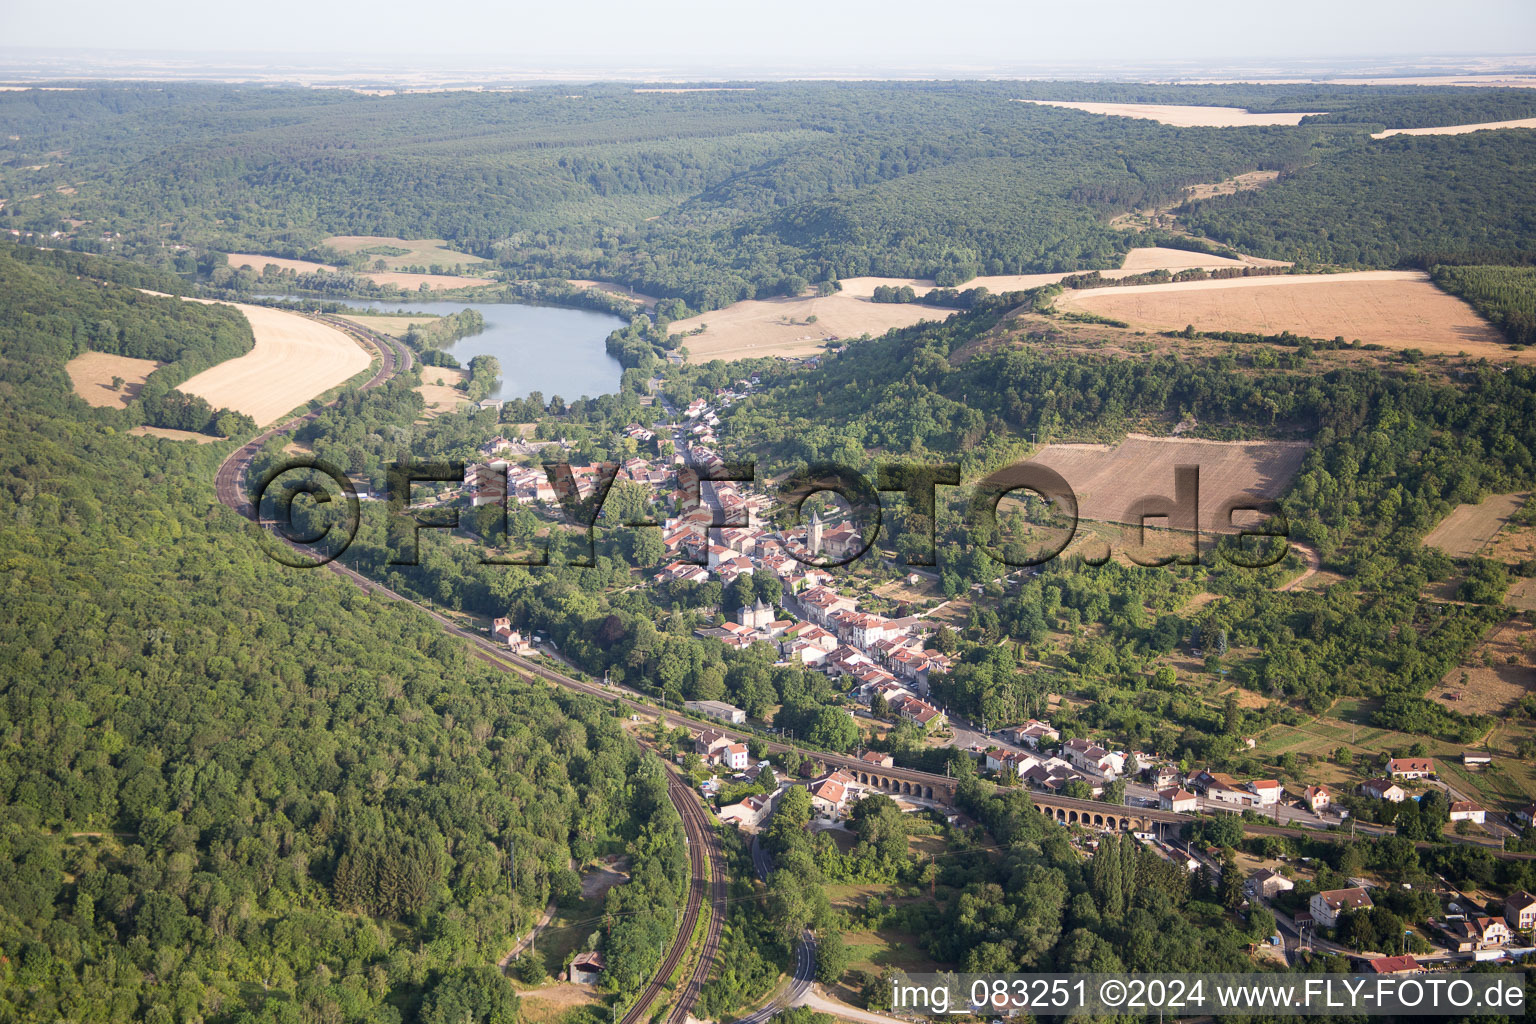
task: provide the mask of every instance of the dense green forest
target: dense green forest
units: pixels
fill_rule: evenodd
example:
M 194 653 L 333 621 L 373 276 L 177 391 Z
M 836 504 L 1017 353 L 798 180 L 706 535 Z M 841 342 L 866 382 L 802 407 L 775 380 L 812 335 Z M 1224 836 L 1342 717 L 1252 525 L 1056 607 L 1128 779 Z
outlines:
M 206 368 L 248 352 L 254 343 L 248 322 L 238 310 L 225 306 L 183 302 L 175 297 L 148 295 L 139 289 L 180 288 L 183 283 L 172 274 L 73 253 L 0 244 L 0 274 L 6 285 L 0 292 L 0 334 L 7 345 L 23 344 L 50 357 L 16 364 L 27 374 L 16 382 L 49 395 L 55 402 L 74 405 L 76 413 L 119 428 L 142 424 L 228 436 L 254 431 L 255 424 L 248 416 L 227 409 L 213 409 L 205 400 L 173 390 L 176 386 Z M 63 364 L 88 350 L 161 362 L 126 409 L 89 408 L 74 395 Z M 97 274 L 98 283 L 78 288 L 70 279 L 83 273 Z
M 1270 187 L 1199 202 L 1183 217 L 1190 229 L 1249 253 L 1275 258 L 1374 267 L 1420 264 L 1423 254 L 1485 249 L 1536 250 L 1536 211 L 1526 199 L 1536 188 L 1536 131 L 1520 129 L 1451 136 L 1397 136 L 1375 141 L 1360 139 L 1316 164 L 1284 174 Z
M 367 596 L 330 574 L 289 571 L 264 556 L 244 521 L 214 500 L 212 477 L 224 448 L 125 436 L 111 418 L 72 399 L 63 372 L 73 324 L 118 323 L 117 338 L 135 354 L 171 356 L 201 329 L 216 338 L 229 323 L 218 308 L 150 298 L 8 257 L 0 285 L 0 514 L 5 519 L 0 641 L 0 1019 L 22 1021 L 423 1021 L 435 1024 L 516 1019 L 510 985 L 490 966 L 554 899 L 579 898 L 577 865 L 602 852 L 630 852 L 641 886 L 616 900 L 609 952 L 627 986 L 650 972 L 673 922 L 664 900 L 686 872 L 679 824 L 656 778 L 605 705 L 493 674 L 420 614 Z M 35 321 L 10 312 L 40 301 L 61 312 Z M 93 261 L 70 265 L 113 275 L 123 270 Z M 657 909 L 651 918 L 629 912 L 625 898 Z
M 1143 86 L 1082 83 L 761 83 L 743 91 L 664 94 L 596 84 L 575 98 L 557 89 L 374 97 L 327 91 L 206 86 L 101 86 L 69 91 L 0 94 L 0 112 L 16 136 L 0 142 L 0 226 L 69 234 L 77 247 L 115 249 L 192 274 L 214 274 L 207 248 L 341 261 L 322 241 L 332 233 L 441 237 L 521 278 L 597 277 L 704 309 L 858 274 L 936 277 L 944 286 L 982 275 L 1113 267 L 1137 236 L 1108 226 L 1115 214 L 1176 199 L 1182 187 L 1258 168 L 1287 172 L 1278 188 L 1203 203 L 1195 226 L 1213 238 L 1283 257 L 1390 266 L 1429 246 L 1531 246 L 1536 233 L 1519 198 L 1530 191 L 1531 132 L 1370 142 L 1366 136 L 1401 98 L 1407 122 L 1440 124 L 1529 116 L 1536 104 L 1533 90 L 1380 89 L 1328 86 Z M 1302 127 L 1188 129 L 1014 101 L 1031 97 L 1169 101 L 1329 112 Z M 346 275 L 329 275 L 306 286 L 328 290 L 345 284 Z

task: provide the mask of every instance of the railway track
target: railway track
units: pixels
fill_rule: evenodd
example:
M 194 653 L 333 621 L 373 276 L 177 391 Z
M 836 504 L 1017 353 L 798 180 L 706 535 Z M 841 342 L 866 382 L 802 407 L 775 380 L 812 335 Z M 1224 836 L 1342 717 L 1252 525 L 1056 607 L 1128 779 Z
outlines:
M 697 959 L 668 1018 L 668 1024 L 685 1024 L 700 995 L 718 953 L 722 933 L 727 893 L 723 854 L 718 837 L 705 809 L 695 796 L 691 788 L 674 773 L 669 772 L 669 787 L 676 786 L 674 802 L 682 815 L 692 846 L 701 844 L 708 876 L 709 905 L 712 909 L 707 921 L 704 940 Z M 680 929 L 677 945 L 685 949 L 692 936 L 692 927 L 685 932 Z M 703 890 L 703 877 L 695 873 L 692 889 Z

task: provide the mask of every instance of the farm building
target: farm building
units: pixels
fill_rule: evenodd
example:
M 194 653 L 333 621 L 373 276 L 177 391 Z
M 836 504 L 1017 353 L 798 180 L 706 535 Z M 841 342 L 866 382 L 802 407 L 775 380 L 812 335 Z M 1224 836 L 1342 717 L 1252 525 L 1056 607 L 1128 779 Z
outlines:
M 577 955 L 571 962 L 569 976 L 571 981 L 578 984 L 595 985 L 600 981 L 605 965 L 603 953 L 595 951 L 589 951 Z

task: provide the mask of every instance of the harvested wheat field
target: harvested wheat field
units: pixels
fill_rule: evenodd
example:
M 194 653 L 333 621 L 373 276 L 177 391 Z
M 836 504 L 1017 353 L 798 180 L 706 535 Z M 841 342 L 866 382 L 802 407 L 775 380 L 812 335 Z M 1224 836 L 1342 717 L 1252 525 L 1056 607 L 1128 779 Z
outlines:
M 924 320 L 944 320 L 954 311 L 912 304 L 876 303 L 844 293 L 825 297 L 748 300 L 671 324 L 672 334 L 685 334 L 705 324 L 705 332 L 683 338 L 680 344 L 688 349 L 689 361 L 697 363 L 718 359 L 728 360 L 774 356 L 805 357 L 822 351 L 829 340 L 852 340 L 867 333 L 876 337 L 893 328 L 908 326 Z
M 338 268 L 325 264 L 306 260 L 276 257 L 256 254 L 231 253 L 227 255 L 228 265 L 234 269 L 248 267 L 260 275 L 267 266 L 273 266 L 280 270 L 291 270 L 298 274 L 321 272 L 336 273 Z
M 1115 523 L 1127 523 L 1134 505 L 1143 497 L 1174 497 L 1175 466 L 1193 465 L 1199 468 L 1199 524 L 1203 535 L 1237 532 L 1222 513 L 1224 502 L 1246 495 L 1277 500 L 1298 471 L 1310 445 L 1304 442 L 1247 441 L 1223 442 L 1181 438 L 1157 438 L 1132 433 L 1118 444 L 1048 444 L 1029 460 L 1057 470 L 1076 494 L 1080 518 Z M 1246 523 L 1239 517 L 1238 529 Z
M 1178 330 L 1190 324 L 1202 331 L 1229 330 L 1273 334 L 1288 330 L 1303 336 L 1328 339 L 1338 336 L 1397 349 L 1417 348 L 1429 355 L 1458 355 L 1502 361 L 1536 360 L 1536 349 L 1520 351 L 1505 346 L 1501 335 L 1464 302 L 1437 289 L 1425 274 L 1415 271 L 1366 271 L 1326 275 L 1287 275 L 1132 286 L 1070 292 L 1057 301 L 1057 309 L 1089 312 L 1129 323 L 1133 327 L 1152 330 Z
M 1422 543 L 1426 546 L 1438 548 L 1451 557 L 1465 558 L 1480 554 L 1490 544 L 1528 497 L 1527 492 L 1490 495 L 1478 504 L 1461 504 L 1454 509 L 1424 537 Z
M 1439 687 L 1430 691 L 1430 698 L 1450 708 L 1469 714 L 1502 714 L 1536 687 L 1536 673 L 1529 646 L 1536 643 L 1536 628 L 1521 617 L 1514 617 L 1492 633 L 1471 654 L 1464 665 L 1447 672 Z
M 259 306 L 233 304 L 248 318 L 256 341 L 251 352 L 205 370 L 182 384 L 178 390 L 203 398 L 216 408 L 229 408 L 250 415 L 259 425 L 266 426 L 318 395 L 341 384 L 369 367 L 372 356 L 343 332 L 296 313 Z
M 465 392 L 455 387 L 466 379 L 467 375 L 465 371 L 451 368 L 427 366 L 420 366 L 423 383 L 414 389 L 426 400 L 425 418 L 430 418 L 453 411 L 462 405 L 470 404 Z
M 1536 128 L 1536 117 L 1512 120 L 1436 127 L 1390 129 L 1370 135 L 1374 139 L 1381 139 L 1397 135 L 1424 136 L 1465 134 L 1480 131 L 1519 128 Z
M 1173 272 L 1195 268 L 1213 270 L 1250 266 L 1288 266 L 1282 262 L 1247 256 L 1234 258 L 1166 247 L 1137 247 L 1128 251 L 1120 267 L 1095 271 L 1105 279 L 1117 279 L 1161 269 Z M 1081 269 L 1080 271 L 1014 275 L 979 276 L 956 287 L 960 291 L 982 286 L 994 294 L 1030 289 L 1056 283 L 1071 275 L 1095 272 Z M 841 280 L 841 295 L 869 300 L 879 286 L 912 287 L 919 296 L 936 287 L 932 279 L 869 277 L 854 277 Z
M 378 285 L 394 285 L 406 291 L 418 292 L 424 284 L 432 291 L 441 291 L 469 287 L 474 287 L 496 283 L 494 279 L 456 275 L 434 274 L 418 274 L 403 272 L 369 272 L 358 275 Z
M 142 425 L 131 428 L 127 433 L 134 436 L 146 436 L 172 440 L 187 441 L 204 444 L 228 439 L 198 432 Z
M 1013 101 L 1074 109 L 1097 114 L 1153 120 L 1163 124 L 1178 127 L 1219 127 L 1296 126 L 1302 118 L 1318 112 L 1254 113 L 1242 108 L 1217 106 L 1053 101 L 1017 99 Z
M 69 361 L 65 368 L 76 394 L 92 406 L 124 408 L 137 396 L 148 376 L 162 364 L 154 360 L 134 358 L 98 352 L 85 352 Z M 114 377 L 122 377 L 124 384 L 121 390 L 112 389 L 111 382 Z

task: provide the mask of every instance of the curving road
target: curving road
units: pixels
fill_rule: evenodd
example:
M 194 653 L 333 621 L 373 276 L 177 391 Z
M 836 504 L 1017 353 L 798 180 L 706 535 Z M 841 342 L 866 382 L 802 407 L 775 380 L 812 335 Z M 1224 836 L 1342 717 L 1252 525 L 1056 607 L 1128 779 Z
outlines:
M 814 980 L 816 957 L 816 945 L 814 935 L 809 929 L 804 929 L 796 953 L 796 961 L 787 989 L 763 1007 L 751 1014 L 737 1020 L 732 1024 L 765 1024 L 785 1009 L 800 1005 L 804 1002 Z M 771 859 L 755 834 L 749 847 L 754 868 L 759 878 L 766 882 L 772 867 Z

